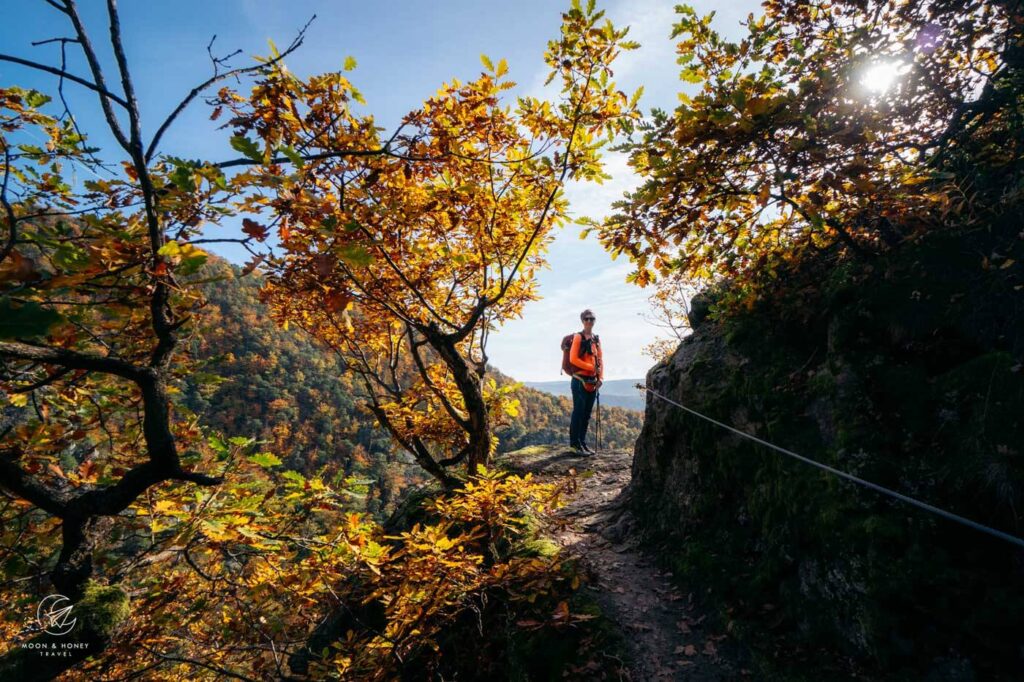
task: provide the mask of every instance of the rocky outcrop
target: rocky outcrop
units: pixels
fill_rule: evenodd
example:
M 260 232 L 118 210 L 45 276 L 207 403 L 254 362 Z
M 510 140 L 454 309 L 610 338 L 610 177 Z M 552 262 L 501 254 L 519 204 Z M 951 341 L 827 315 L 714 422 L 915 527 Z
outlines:
M 648 394 L 644 426 L 636 445 L 632 470 L 632 489 L 644 503 L 644 516 L 653 527 L 659 529 L 675 528 L 684 533 L 688 525 L 699 521 L 694 511 L 701 487 L 699 459 L 691 454 L 691 445 L 686 435 L 694 424 L 686 413 Z M 658 364 L 647 373 L 646 384 L 654 391 L 678 401 L 691 402 L 696 398 L 702 403 L 701 395 L 723 391 L 732 373 L 725 368 L 736 369 L 749 361 L 727 348 L 720 334 L 708 333 L 688 336 L 668 361 Z M 656 499 L 658 504 L 647 504 Z
M 1018 535 L 1024 532 L 1018 513 L 1024 499 L 1024 298 L 1021 294 L 1021 241 L 978 234 L 938 235 L 871 262 L 794 275 L 795 286 L 751 310 L 718 318 L 713 295 L 703 299 L 695 330 L 670 357 L 650 370 L 646 382 L 657 392 L 734 427 L 862 477 Z M 632 470 L 632 507 L 648 540 L 663 545 L 665 560 L 689 583 L 698 575 L 723 607 L 723 618 L 778 643 L 825 651 L 821 663 L 840 677 L 856 670 L 882 676 L 893 671 L 929 679 L 1013 678 L 1024 671 L 1024 554 L 1018 548 L 864 490 L 739 437 L 648 394 L 644 426 L 636 446 Z M 1005 267 L 981 266 L 978 253 L 1000 253 Z

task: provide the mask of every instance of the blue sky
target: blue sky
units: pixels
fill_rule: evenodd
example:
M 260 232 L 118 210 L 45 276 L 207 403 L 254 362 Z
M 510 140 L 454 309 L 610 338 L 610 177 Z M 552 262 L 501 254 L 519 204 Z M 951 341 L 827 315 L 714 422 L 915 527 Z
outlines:
M 181 0 L 165 3 L 121 1 L 122 28 L 144 119 L 151 133 L 187 91 L 211 73 L 205 46 L 216 33 L 215 54 L 243 50 L 232 64 L 242 65 L 251 54 L 266 54 L 268 37 L 283 47 L 313 14 L 317 15 L 304 44 L 288 61 L 290 69 L 302 75 L 340 69 L 346 56 L 355 56 L 359 66 L 350 76 L 380 124 L 389 128 L 453 76 L 466 81 L 480 72 L 480 53 L 507 60 L 519 93 L 539 94 L 546 70 L 542 57 L 547 40 L 557 34 L 563 3 L 550 0 L 495 2 L 452 0 L 437 3 L 288 0 Z M 524 316 L 492 335 L 488 350 L 493 365 L 520 380 L 541 381 L 559 379 L 560 354 L 556 346 L 563 335 L 579 328 L 578 312 L 587 306 L 595 311 L 605 354 L 607 379 L 642 377 L 654 362 L 642 354 L 643 347 L 659 336 L 659 330 L 645 319 L 648 292 L 626 283 L 629 262 L 613 261 L 594 239 L 580 240 L 577 227 L 560 232 L 549 253 L 550 267 L 539 276 L 540 300 L 527 306 Z M 615 0 L 599 4 L 616 24 L 632 26 L 631 34 L 643 47 L 622 57 L 615 76 L 626 92 L 645 86 L 641 108 L 673 108 L 680 88 L 670 34 L 676 0 Z M 55 65 L 59 64 L 58 45 L 31 47 L 31 42 L 70 34 L 62 16 L 42 0 L 22 0 L 4 7 L 0 31 L 0 51 Z M 200 102 L 164 137 L 163 152 L 195 158 L 221 159 L 236 156 L 208 119 L 209 109 Z M 636 182 L 621 155 L 608 157 L 608 169 L 614 179 L 601 186 L 586 184 L 568 188 L 574 213 L 598 218 Z M 740 35 L 740 22 L 759 7 L 755 0 L 703 1 L 691 3 L 701 13 L 717 10 L 716 26 L 727 35 Z M 94 94 L 69 84 L 65 90 L 84 130 L 101 132 L 100 113 Z M 54 92 L 57 79 L 0 61 L 0 82 Z M 78 0 L 95 44 L 106 52 L 105 2 Z M 82 75 L 88 73 L 78 50 L 68 46 L 68 71 Z M 95 133 L 92 142 L 111 149 L 110 138 Z M 244 257 L 230 249 L 212 249 L 235 261 Z

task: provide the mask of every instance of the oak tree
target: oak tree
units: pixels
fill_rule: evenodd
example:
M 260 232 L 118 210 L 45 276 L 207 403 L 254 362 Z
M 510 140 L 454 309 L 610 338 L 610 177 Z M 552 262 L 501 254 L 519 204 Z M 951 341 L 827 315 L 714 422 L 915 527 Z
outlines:
M 470 475 L 486 462 L 494 446 L 493 423 L 498 414 L 514 414 L 515 404 L 487 376 L 487 336 L 504 322 L 521 315 L 525 304 L 536 297 L 536 274 L 555 229 L 570 217 L 562 188 L 570 181 L 602 181 L 600 148 L 635 120 L 637 97 L 629 98 L 613 82 L 611 65 L 622 50 L 636 47 L 593 6 L 574 5 L 564 16 L 560 38 L 550 42 L 544 58 L 561 87 L 558 102 L 525 95 L 509 106 L 501 95 L 513 87 L 506 62 L 483 57 L 485 72 L 469 83 L 453 81 L 404 118 L 395 133 L 383 139 L 371 116 L 357 116 L 352 107 L 361 97 L 342 73 L 301 80 L 279 64 L 246 96 L 224 89 L 217 104 L 230 110 L 237 148 L 248 150 L 253 166 L 239 178 L 263 191 L 247 195 L 243 210 L 268 216 L 262 223 L 251 219 L 246 230 L 262 239 L 276 231 L 280 249 L 263 264 L 268 270 L 267 300 L 281 324 L 299 326 L 336 351 L 362 381 L 369 409 L 403 449 L 437 479 L 452 484 L 451 466 L 465 464 Z
M 47 3 L 70 29 L 71 36 L 41 42 L 60 49 L 60 67 L 5 53 L 0 60 L 55 76 L 61 113 L 45 113 L 50 96 L 16 87 L 0 88 L 0 377 L 7 419 L 0 425 L 0 481 L 5 557 L 12 572 L 27 571 L 38 582 L 47 577 L 71 602 L 123 601 L 124 593 L 97 580 L 95 560 L 129 532 L 113 520 L 165 483 L 184 482 L 206 487 L 220 483 L 220 474 L 197 466 L 202 459 L 202 436 L 193 418 L 175 409 L 173 396 L 190 363 L 179 347 L 202 303 L 196 288 L 197 271 L 206 259 L 200 228 L 232 212 L 227 201 L 236 193 L 218 165 L 160 155 L 160 141 L 181 113 L 214 83 L 257 73 L 284 55 L 247 67 L 229 69 L 223 59 L 213 57 L 214 74 L 191 90 L 147 137 L 123 42 L 116 0 L 107 0 L 107 15 L 114 74 L 107 72 L 75 0 L 52 0 Z M 16 676 L 24 663 L 40 677 L 52 675 L 105 647 L 111 633 L 83 617 L 82 647 L 69 657 L 27 662 L 13 650 L 5 661 Z M 103 123 L 117 147 L 114 151 L 95 148 L 67 105 L 66 87 L 83 87 L 96 95 Z M 89 71 L 85 76 L 67 70 L 67 50 L 80 50 Z M 301 32 L 285 53 L 301 45 Z
M 807 253 L 834 247 L 862 259 L 939 225 L 945 216 L 967 206 L 969 194 L 951 166 L 964 141 L 987 125 L 1005 130 L 1019 86 L 1021 20 L 1018 3 L 997 1 L 897 3 L 844 0 L 811 3 L 769 0 L 762 16 L 750 16 L 745 37 L 733 43 L 712 28 L 712 15 L 702 16 L 682 5 L 673 32 L 685 90 L 674 112 L 656 111 L 627 145 L 631 167 L 645 180 L 598 229 L 603 244 L 614 254 L 626 253 L 637 266 L 632 279 L 642 285 L 674 272 L 698 284 L 728 278 L 736 284 L 731 294 L 751 304 L 753 281 L 770 282 L 780 268 Z M 1007 135 L 1005 148 L 994 144 L 989 153 L 1007 160 L 1017 153 L 1019 141 Z

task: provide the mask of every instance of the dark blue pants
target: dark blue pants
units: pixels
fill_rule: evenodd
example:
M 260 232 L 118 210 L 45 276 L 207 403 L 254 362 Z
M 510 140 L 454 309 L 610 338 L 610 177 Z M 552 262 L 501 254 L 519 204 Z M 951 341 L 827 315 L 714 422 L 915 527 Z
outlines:
M 582 381 L 574 377 L 571 381 L 571 389 L 573 400 L 573 409 L 570 422 L 570 447 L 586 445 L 586 436 L 593 407 L 597 393 L 586 390 Z

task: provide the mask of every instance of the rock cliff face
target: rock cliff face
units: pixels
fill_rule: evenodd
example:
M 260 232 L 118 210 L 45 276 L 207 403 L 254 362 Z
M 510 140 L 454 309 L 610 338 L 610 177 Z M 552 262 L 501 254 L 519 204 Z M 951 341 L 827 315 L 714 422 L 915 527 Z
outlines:
M 701 483 L 700 459 L 692 449 L 693 441 L 687 436 L 698 423 L 679 408 L 648 395 L 644 426 L 636 445 L 632 470 L 632 489 L 640 500 L 659 500 L 657 504 L 645 510 L 644 516 L 656 529 L 685 531 L 688 525 L 699 521 L 694 511 Z M 667 362 L 661 363 L 650 370 L 647 376 L 647 385 L 658 393 L 684 404 L 706 401 L 702 397 L 725 389 L 729 376 L 750 361 L 728 348 L 720 333 L 702 333 L 687 337 Z M 735 438 L 727 433 L 722 434 L 723 438 Z
M 703 314 L 692 319 L 694 330 L 670 358 L 651 369 L 646 380 L 654 390 L 715 419 L 817 460 L 1012 533 L 1024 533 L 1018 514 L 1024 500 L 1024 311 L 1020 238 L 997 232 L 935 236 L 870 262 L 794 274 L 795 286 L 749 311 L 721 319 Z M 648 539 L 661 544 L 678 577 L 707 589 L 737 630 L 757 640 L 826 651 L 819 663 L 837 674 L 868 670 L 879 678 L 910 675 L 935 679 L 1009 678 L 1024 674 L 1024 551 L 860 488 L 736 436 L 649 395 L 633 464 L 632 505 Z M 712 295 L 694 309 L 716 309 Z M 991 252 L 1009 265 L 991 264 Z

